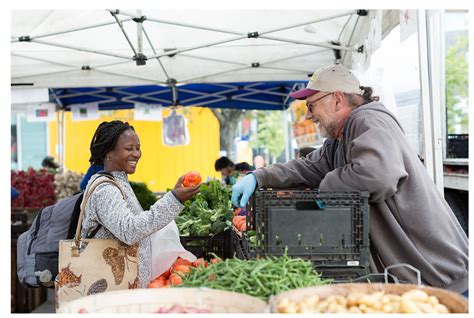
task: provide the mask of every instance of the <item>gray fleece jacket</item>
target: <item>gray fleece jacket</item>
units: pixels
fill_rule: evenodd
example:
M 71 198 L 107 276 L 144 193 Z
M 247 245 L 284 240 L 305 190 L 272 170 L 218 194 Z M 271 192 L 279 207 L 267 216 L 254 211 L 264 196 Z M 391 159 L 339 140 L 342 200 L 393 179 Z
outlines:
M 389 265 L 407 263 L 420 270 L 423 284 L 464 293 L 468 288 L 468 239 L 447 203 L 440 194 L 414 151 L 410 146 L 401 126 L 395 117 L 380 102 L 372 102 L 357 108 L 353 111 L 344 126 L 342 141 L 327 139 L 322 147 L 314 151 L 304 158 L 296 159 L 284 164 L 275 164 L 267 168 L 261 168 L 253 172 L 260 187 L 287 187 L 306 186 L 319 187 L 321 191 L 337 191 L 362 190 L 370 192 L 370 210 L 371 268 L 372 272 L 379 272 Z M 407 268 L 397 268 L 389 271 L 399 278 L 416 284 L 416 274 Z

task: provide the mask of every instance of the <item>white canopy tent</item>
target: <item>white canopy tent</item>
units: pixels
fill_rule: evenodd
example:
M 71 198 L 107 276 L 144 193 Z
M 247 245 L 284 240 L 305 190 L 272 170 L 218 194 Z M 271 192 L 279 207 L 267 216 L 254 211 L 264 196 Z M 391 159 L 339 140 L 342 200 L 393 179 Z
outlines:
M 333 63 L 341 63 L 351 68 L 367 68 L 372 52 L 379 47 L 380 42 L 399 22 L 399 10 L 208 10 L 144 10 L 127 11 L 107 10 L 12 10 L 11 41 L 11 85 L 50 89 L 50 101 L 56 102 L 63 111 L 71 103 L 80 103 L 76 97 L 84 97 L 89 103 L 93 97 L 99 103 L 115 103 L 114 107 L 132 107 L 134 101 L 157 102 L 163 105 L 197 105 L 215 107 L 258 109 L 285 109 L 288 105 L 288 93 L 298 85 L 303 85 L 316 68 Z M 60 161 L 62 168 L 64 163 L 62 147 L 65 133 L 61 128 L 58 132 Z M 65 121 L 62 110 L 57 116 L 61 127 Z
M 172 86 L 189 83 L 209 83 L 307 80 L 309 75 L 319 66 L 339 62 L 351 68 L 355 56 L 368 60 L 375 42 L 380 41 L 399 21 L 399 10 L 341 10 L 337 11 L 257 10 L 198 11 L 184 10 L 139 10 L 133 11 L 111 10 L 33 10 L 12 11 L 11 46 L 11 76 L 13 85 L 31 85 L 50 88 L 131 86 L 156 84 Z

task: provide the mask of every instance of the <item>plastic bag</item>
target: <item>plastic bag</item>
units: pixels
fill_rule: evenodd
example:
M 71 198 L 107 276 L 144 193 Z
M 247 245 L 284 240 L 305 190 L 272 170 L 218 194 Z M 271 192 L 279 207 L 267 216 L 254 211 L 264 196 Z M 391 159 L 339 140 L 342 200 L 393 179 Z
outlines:
M 150 236 L 152 253 L 152 279 L 153 279 L 165 272 L 175 261 L 179 256 L 192 262 L 197 259 L 195 255 L 184 249 L 180 241 L 178 228 L 174 220 L 163 228 Z

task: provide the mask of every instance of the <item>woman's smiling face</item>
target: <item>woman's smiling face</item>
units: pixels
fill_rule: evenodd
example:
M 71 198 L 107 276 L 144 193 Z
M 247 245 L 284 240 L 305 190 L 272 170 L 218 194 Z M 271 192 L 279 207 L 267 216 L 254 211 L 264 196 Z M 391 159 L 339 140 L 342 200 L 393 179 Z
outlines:
M 135 172 L 137 164 L 141 156 L 140 142 L 137 134 L 132 129 L 128 129 L 121 134 L 114 149 L 108 153 L 104 162 L 106 172 L 107 171 L 123 171 L 128 174 L 132 174 Z

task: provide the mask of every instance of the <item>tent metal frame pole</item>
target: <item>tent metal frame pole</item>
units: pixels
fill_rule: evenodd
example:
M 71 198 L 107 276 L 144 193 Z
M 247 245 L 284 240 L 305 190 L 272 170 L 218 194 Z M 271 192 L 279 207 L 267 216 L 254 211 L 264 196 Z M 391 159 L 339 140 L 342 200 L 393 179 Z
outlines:
M 353 16 L 353 14 L 351 14 L 342 28 L 339 34 L 337 41 L 338 42 L 340 41 L 346 27 L 349 23 Z
M 82 48 L 69 45 L 66 45 L 55 43 L 50 42 L 42 40 L 32 40 L 31 42 L 47 45 L 64 48 L 91 53 L 98 54 L 115 57 L 129 60 L 133 60 L 133 58 L 128 56 L 111 53 L 97 50 L 91 50 L 86 48 Z
M 142 54 L 143 52 L 143 26 L 142 22 L 137 22 L 137 49 L 139 54 Z M 137 15 L 141 16 L 141 10 L 137 10 Z
M 330 49 L 334 49 L 346 51 L 350 51 L 357 52 L 359 48 L 354 48 L 343 46 L 334 45 L 326 43 L 321 43 L 323 42 L 316 43 L 298 40 L 287 39 L 273 36 L 268 36 L 264 35 L 266 36 L 260 36 L 260 38 L 278 41 L 291 43 L 298 44 L 313 46 L 326 48 Z
M 91 69 L 91 71 L 93 71 L 108 74 L 112 75 L 119 76 L 132 79 L 137 79 L 150 82 L 151 83 L 162 84 L 166 84 L 166 82 L 160 81 L 153 79 L 146 78 L 142 77 L 136 76 L 127 75 L 113 72 L 101 70 L 99 69 Z
M 138 16 L 134 13 L 127 11 L 116 9 L 107 9 L 105 10 L 109 12 L 113 15 L 119 14 L 131 17 L 133 19 L 138 19 L 142 18 L 142 16 Z
M 112 14 L 120 28 L 128 43 L 132 50 L 135 56 L 136 54 L 137 56 L 137 52 L 132 43 L 125 30 L 124 29 L 122 24 L 118 18 L 113 12 Z
M 351 15 L 357 13 L 357 10 L 350 10 L 352 11 L 347 11 L 342 13 L 329 16 L 322 18 L 315 19 L 299 23 L 293 25 L 289 25 L 284 27 L 273 29 L 267 30 L 260 32 L 258 32 L 259 36 L 263 34 L 271 33 L 285 30 L 302 26 L 310 24 L 312 24 L 329 20 L 335 19 L 349 15 Z
M 275 92 L 273 91 L 277 89 L 280 87 L 272 87 L 274 88 L 264 89 L 266 90 L 261 89 L 249 88 L 245 88 L 243 89 L 251 92 L 245 93 L 244 93 L 234 96 L 235 97 L 240 97 L 258 94 L 266 94 L 275 96 L 284 97 L 288 95 L 284 93 Z
M 31 36 L 30 39 L 32 40 L 45 37 L 59 35 L 73 32 L 85 30 L 109 25 L 117 23 L 114 21 L 111 22 L 108 22 L 90 25 L 88 26 L 77 28 L 68 29 L 61 31 L 49 33 L 42 34 L 34 36 Z M 133 20 L 131 18 L 127 18 L 120 21 L 123 22 L 121 23 L 126 22 Z M 11 41 L 11 43 L 18 42 L 19 42 L 19 39 L 15 36 L 15 40 Z
M 128 60 L 130 61 L 123 61 L 117 62 L 106 64 L 91 66 L 91 68 L 95 69 L 100 68 L 113 66 L 118 65 L 130 63 L 131 63 L 135 62 L 132 60 Z
M 295 72 L 299 73 L 308 74 L 309 72 L 305 70 L 301 70 L 285 68 L 278 67 L 264 66 L 260 66 L 260 68 L 265 69 L 269 69 L 285 71 L 290 72 Z
M 234 72 L 246 69 L 251 68 L 251 66 L 246 66 L 248 67 L 242 67 L 220 72 L 208 74 L 203 76 L 199 76 L 197 77 L 180 80 L 179 82 L 184 82 L 184 83 L 192 81 L 199 79 L 203 79 L 205 78 L 223 74 L 231 72 Z
M 128 96 L 121 99 L 124 101 L 135 102 L 131 99 L 136 98 L 148 99 L 157 102 L 163 103 L 167 103 L 168 101 L 169 100 L 162 99 L 155 97 L 151 97 L 151 95 L 156 95 L 168 93 L 170 92 L 168 90 L 164 90 L 159 92 L 151 92 L 143 94 L 137 94 L 129 92 L 127 92 L 123 90 L 125 88 L 113 88 L 112 91 L 115 92 L 127 95 Z
M 347 45 L 350 46 L 355 32 L 356 27 L 357 28 L 360 18 L 360 16 L 357 16 L 357 18 L 355 22 L 349 39 Z M 343 51 L 341 60 L 344 65 L 345 60 L 346 62 L 347 51 Z
M 149 59 L 158 57 L 175 55 L 184 52 L 194 50 L 211 46 L 214 46 L 220 44 L 232 42 L 247 38 L 247 35 L 243 36 L 240 36 L 232 38 L 230 38 L 222 40 L 199 45 L 187 48 L 180 49 L 176 49 L 176 50 L 158 54 L 150 56 Z
M 202 57 L 193 55 L 185 54 L 180 54 L 180 57 L 185 57 L 199 59 L 209 61 L 225 63 L 235 65 L 246 66 L 249 64 L 244 63 L 231 61 L 219 59 L 214 58 Z
M 276 105 L 281 106 L 282 104 L 283 103 L 273 102 L 269 101 L 259 100 L 259 103 L 267 104 L 272 105 Z M 232 100 L 239 101 L 243 101 L 254 102 L 256 101 L 252 99 L 242 98 L 238 98 L 234 96 L 233 98 L 232 96 Z
M 98 93 L 98 94 L 106 92 L 106 89 L 104 88 L 93 88 L 97 90 L 96 91 L 88 92 L 77 92 L 73 87 L 72 89 L 68 89 L 68 91 L 74 92 L 72 94 L 68 94 L 62 95 L 59 97 L 62 99 L 66 98 L 70 98 L 74 97 L 81 96 L 88 93 Z
M 57 74 L 66 73 L 77 71 L 77 68 L 73 68 L 75 69 L 66 70 L 51 72 L 39 73 L 27 75 L 17 76 L 18 77 L 13 77 L 10 79 L 15 80 L 25 78 L 41 76 L 48 75 L 53 75 Z
M 142 25 L 142 30 L 152 50 L 155 55 L 157 54 L 157 52 L 154 47 L 154 46 L 151 41 L 151 40 L 148 35 L 145 28 Z M 170 77 L 160 59 L 158 57 L 154 59 L 156 59 L 160 65 L 163 72 L 168 80 L 170 79 Z
M 147 17 L 147 20 L 150 21 L 166 24 L 191 28 L 217 32 L 236 35 L 245 35 L 247 38 L 247 35 L 241 32 L 230 30 L 212 28 L 210 27 L 191 24 L 184 23 L 180 22 L 166 20 L 149 17 Z
M 15 53 L 11 53 L 12 56 L 24 58 L 42 62 L 49 63 L 54 65 L 65 66 L 63 67 L 79 68 L 79 66 L 77 66 L 69 64 L 60 63 L 58 62 L 45 59 L 31 56 L 27 56 L 22 54 Z
M 200 95 L 200 96 L 189 98 L 181 101 L 184 103 L 194 102 L 195 101 L 204 99 L 208 97 L 216 97 L 220 99 L 220 98 L 227 99 L 227 97 L 226 96 L 222 96 L 222 94 L 225 94 L 233 92 L 239 90 L 236 88 L 232 88 L 230 89 L 221 91 L 217 93 L 209 94 L 204 93 L 202 92 L 198 92 L 187 90 L 181 90 L 181 91 Z
M 321 49 L 297 55 L 295 55 L 288 57 L 280 59 L 268 61 L 266 62 L 261 62 L 260 65 L 265 65 L 269 64 L 276 63 L 293 59 L 309 55 L 320 53 L 329 50 L 325 48 Z

